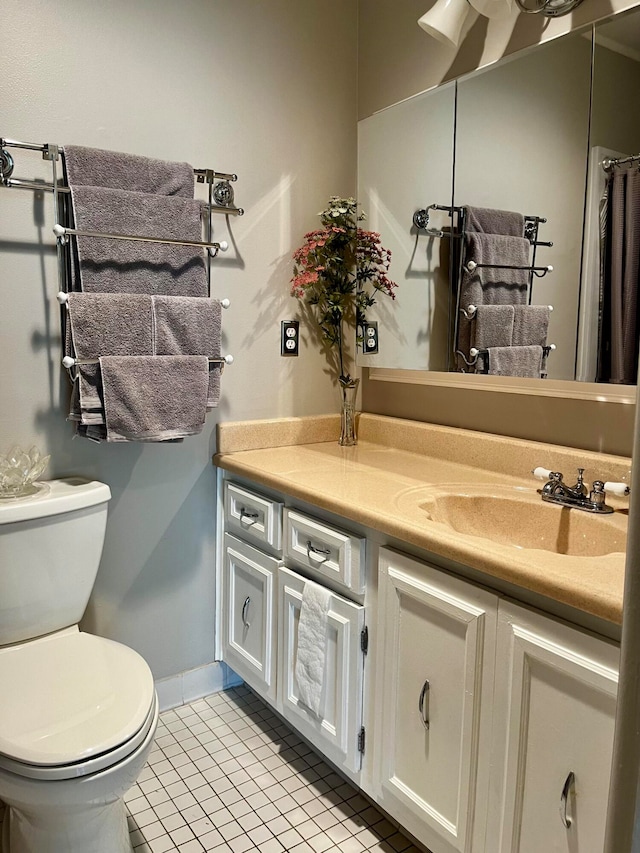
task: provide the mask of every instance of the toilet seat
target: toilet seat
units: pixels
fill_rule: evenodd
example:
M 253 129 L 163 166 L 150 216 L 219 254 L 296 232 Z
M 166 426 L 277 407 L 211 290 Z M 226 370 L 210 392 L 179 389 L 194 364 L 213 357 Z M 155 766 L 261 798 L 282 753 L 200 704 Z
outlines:
M 0 704 L 0 768 L 33 779 L 68 779 L 97 772 L 122 760 L 143 742 L 153 723 L 157 703 L 152 676 L 148 666 L 141 656 L 127 647 L 109 640 L 80 632 L 75 628 L 46 637 L 0 650 L 0 684 L 7 699 Z

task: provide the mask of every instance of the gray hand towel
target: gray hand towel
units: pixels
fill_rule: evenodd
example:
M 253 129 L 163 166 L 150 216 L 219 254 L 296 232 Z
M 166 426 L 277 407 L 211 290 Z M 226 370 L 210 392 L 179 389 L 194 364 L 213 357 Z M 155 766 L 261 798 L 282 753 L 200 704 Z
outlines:
M 549 306 L 538 306 L 516 305 L 514 311 L 513 346 L 524 346 L 535 345 L 543 347 L 547 345 L 547 339 L 550 311 Z
M 219 300 L 185 297 L 174 297 L 154 296 L 152 300 L 154 317 L 155 337 L 154 351 L 156 355 L 205 355 L 213 358 L 220 357 L 221 339 L 221 306 Z M 207 408 L 211 409 L 218 405 L 220 394 L 220 365 L 209 365 L 209 386 Z
M 508 347 L 512 345 L 514 326 L 514 305 L 490 305 L 486 306 L 480 305 L 477 309 L 472 329 L 472 345 L 480 349 L 491 347 Z
M 208 390 L 208 361 L 206 356 L 169 356 L 161 357 L 131 356 L 113 356 L 100 359 L 103 387 L 107 441 L 164 441 L 200 433 L 204 425 Z
M 172 162 L 135 155 L 79 146 L 64 146 L 64 159 L 69 185 L 97 186 L 170 196 L 181 196 L 187 198 L 194 198 L 194 173 L 191 165 L 183 162 Z
M 465 231 L 520 237 L 524 237 L 524 216 L 516 212 L 465 206 Z
M 73 293 L 68 296 L 68 319 L 74 353 L 78 359 L 94 359 L 102 356 L 153 355 L 153 343 L 152 297 L 129 294 Z M 78 366 L 78 393 L 72 397 L 72 419 L 88 423 L 103 423 L 100 374 L 99 364 Z
M 77 237 L 75 241 L 75 254 L 72 273 L 72 289 L 88 292 L 179 295 L 203 297 L 209 295 L 203 251 L 185 246 L 117 240 L 105 238 Z M 72 199 L 75 227 L 79 230 L 202 241 L 201 203 L 193 199 L 161 196 L 99 187 L 72 186 Z
M 541 346 L 524 346 L 522 347 L 498 347 L 488 348 L 489 367 L 487 372 L 491 375 L 539 378 L 541 377 L 543 351 Z

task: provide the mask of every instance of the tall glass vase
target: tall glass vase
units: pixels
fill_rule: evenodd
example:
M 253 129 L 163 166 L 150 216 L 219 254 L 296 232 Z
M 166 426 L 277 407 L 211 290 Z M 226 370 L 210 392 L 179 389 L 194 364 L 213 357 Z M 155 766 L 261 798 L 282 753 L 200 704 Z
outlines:
M 341 430 L 339 442 L 340 446 L 353 446 L 357 444 L 355 413 L 355 405 L 357 392 L 360 379 L 350 379 L 346 380 L 340 377 L 339 382 L 341 397 Z

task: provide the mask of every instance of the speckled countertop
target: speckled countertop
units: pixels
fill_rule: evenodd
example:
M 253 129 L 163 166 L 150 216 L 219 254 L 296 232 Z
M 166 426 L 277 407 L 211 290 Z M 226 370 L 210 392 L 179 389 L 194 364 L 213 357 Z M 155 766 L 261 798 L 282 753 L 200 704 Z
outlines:
M 337 444 L 338 426 L 336 416 L 220 424 L 218 428 L 218 454 L 213 458 L 217 466 L 438 555 L 615 623 L 621 623 L 627 499 L 609 500 L 617 511 L 606 518 L 543 504 L 535 489 L 542 485 L 528 474 L 535 465 L 562 471 L 571 483 L 577 467 L 585 467 L 585 481 L 628 479 L 630 459 L 363 413 L 359 421 L 359 444 L 347 449 Z M 431 511 L 434 500 L 443 495 L 476 496 L 484 521 L 462 532 Z M 560 540 L 571 541 L 570 554 L 547 551 L 540 531 L 550 520 L 553 534 L 551 547 L 564 547 Z M 511 526 L 504 513 L 519 511 Z M 486 497 L 493 498 L 496 509 L 486 505 Z M 585 550 L 599 556 L 579 556 Z M 510 502 L 500 504 L 495 498 L 505 498 Z

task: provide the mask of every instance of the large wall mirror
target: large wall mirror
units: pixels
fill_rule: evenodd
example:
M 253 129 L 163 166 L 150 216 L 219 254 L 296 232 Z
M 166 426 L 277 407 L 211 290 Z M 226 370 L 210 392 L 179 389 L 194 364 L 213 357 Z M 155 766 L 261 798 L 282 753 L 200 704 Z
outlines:
M 640 162 L 613 170 L 621 173 L 617 192 L 602 165 L 604 159 L 640 154 L 640 13 L 640 9 L 581 33 L 575 33 L 391 107 L 359 122 L 359 200 L 368 215 L 368 225 L 393 252 L 391 276 L 399 285 L 396 302 L 376 305 L 370 318 L 379 322 L 379 353 L 359 356 L 361 366 L 430 371 L 461 371 L 456 351 L 460 305 L 458 294 L 462 276 L 459 247 L 466 238 L 451 236 L 456 216 L 433 207 L 427 228 L 413 225 L 413 212 L 434 205 L 455 209 L 469 206 L 519 212 L 537 221 L 537 244 L 527 263 L 537 268 L 526 300 L 535 306 L 553 306 L 548 318 L 544 374 L 550 379 L 628 383 L 637 363 L 638 263 L 625 247 L 640 240 L 640 184 L 634 188 Z M 619 260 L 603 234 L 607 227 L 619 229 L 613 240 L 623 246 Z M 627 375 L 609 363 L 622 345 Z M 625 307 L 618 319 L 614 316 L 621 298 Z M 627 203 L 630 213 L 614 212 Z M 634 214 L 633 192 L 639 193 Z

